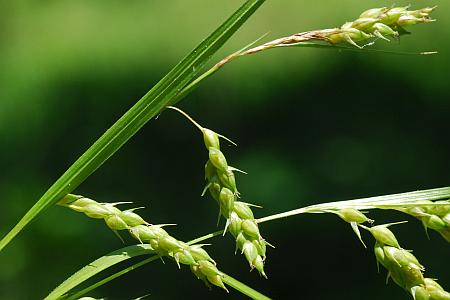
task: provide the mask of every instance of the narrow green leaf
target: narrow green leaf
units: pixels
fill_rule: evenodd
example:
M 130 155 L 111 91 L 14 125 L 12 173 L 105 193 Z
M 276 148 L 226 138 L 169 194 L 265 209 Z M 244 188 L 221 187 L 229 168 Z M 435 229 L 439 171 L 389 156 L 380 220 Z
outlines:
M 223 279 L 222 277 L 223 282 L 237 290 L 246 295 L 252 299 L 262 300 L 271 299 L 266 296 L 253 289 L 237 280 L 226 274 L 225 273 Z
M 32 220 L 41 212 L 58 201 L 62 197 L 71 192 L 98 168 L 152 118 L 156 116 L 199 72 L 211 57 L 240 27 L 259 7 L 266 0 L 247 0 L 241 7 L 207 38 L 179 63 L 130 109 L 91 146 L 46 192 L 0 242 L 0 251 Z
M 87 265 L 70 277 L 49 294 L 45 299 L 48 300 L 53 299 L 57 299 L 64 296 L 69 291 L 75 287 L 80 283 L 85 281 L 93 276 L 110 267 L 136 256 L 145 255 L 154 253 L 148 244 L 144 244 L 142 245 L 135 245 L 122 248 L 103 256 Z
M 105 278 L 87 287 L 64 299 L 69 300 L 73 300 L 78 299 L 92 290 L 107 283 L 112 280 L 125 274 L 141 266 L 142 266 L 159 259 L 160 257 L 156 255 L 154 255 L 144 260 L 130 266 Z M 82 283 L 81 280 L 77 285 Z M 51 299 L 53 298 L 49 298 L 47 299 Z M 71 287 L 74 288 L 75 286 Z

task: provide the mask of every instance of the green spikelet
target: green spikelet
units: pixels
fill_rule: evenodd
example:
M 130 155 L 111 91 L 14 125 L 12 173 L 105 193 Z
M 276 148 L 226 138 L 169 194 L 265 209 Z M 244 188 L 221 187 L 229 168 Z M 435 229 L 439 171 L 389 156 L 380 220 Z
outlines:
M 208 160 L 205 165 L 205 178 L 207 182 L 204 193 L 207 189 L 219 205 L 220 209 L 220 213 L 226 220 L 225 231 L 229 231 L 233 235 L 236 240 L 236 246 L 246 258 L 250 265 L 251 269 L 257 269 L 262 276 L 267 277 L 264 271 L 264 263 L 266 256 L 266 247 L 267 243 L 260 234 L 259 229 L 249 204 L 237 200 L 240 194 L 236 186 L 234 171 L 240 171 L 228 165 L 226 157 L 220 149 L 220 137 L 234 144 L 233 142 L 224 136 L 220 135 L 209 129 L 205 128 L 200 125 L 184 112 L 175 107 L 168 107 L 181 113 L 187 118 L 202 132 L 205 146 L 208 151 Z
M 151 225 L 144 220 L 137 214 L 133 212 L 133 209 L 122 211 L 114 206 L 118 204 L 99 203 L 91 199 L 75 195 L 68 195 L 58 202 L 58 204 L 82 213 L 92 218 L 104 219 L 107 226 L 114 231 L 123 230 L 128 230 L 131 236 L 143 243 L 148 243 L 156 253 L 162 256 L 167 256 L 173 258 L 180 268 L 180 264 L 189 265 L 193 273 L 200 279 L 209 285 L 210 284 L 220 287 L 227 291 L 222 281 L 222 273 L 218 270 L 214 261 L 202 247 L 201 245 L 189 245 L 170 236 L 162 227 L 162 225 Z
M 374 41 L 365 45 L 371 45 L 377 39 L 382 39 L 389 42 L 392 37 L 396 38 L 407 32 L 404 27 L 424 23 L 429 23 L 435 21 L 429 15 L 436 7 L 428 7 L 417 10 L 409 10 L 409 7 L 403 7 L 387 8 L 378 8 L 370 9 L 362 13 L 359 18 L 351 22 L 347 22 L 340 27 L 327 29 L 310 31 L 297 33 L 293 35 L 280 38 L 274 40 L 231 56 L 221 62 L 221 66 L 230 61 L 237 56 L 242 56 L 259 52 L 276 47 L 302 43 L 313 41 L 319 41 L 326 42 L 330 44 L 340 44 L 347 43 L 359 48 L 365 47 L 357 44 L 357 42 L 369 40 Z
M 402 7 L 390 8 L 383 7 L 368 10 L 362 13 L 359 18 L 354 21 L 345 23 L 341 28 L 317 31 L 318 35 L 323 37 L 327 41 L 333 44 L 344 43 L 349 43 L 355 46 L 359 47 L 355 42 L 366 40 L 372 38 L 380 38 L 389 41 L 388 37 L 398 37 L 400 33 L 405 31 L 403 27 L 414 25 L 421 23 L 428 23 L 433 21 L 429 15 L 434 9 L 429 7 L 423 9 L 412 11 L 408 10 L 408 7 Z

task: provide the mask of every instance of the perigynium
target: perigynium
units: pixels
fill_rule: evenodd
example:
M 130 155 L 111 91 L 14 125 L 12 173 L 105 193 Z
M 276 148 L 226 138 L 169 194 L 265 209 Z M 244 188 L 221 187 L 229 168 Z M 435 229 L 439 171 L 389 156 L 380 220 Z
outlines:
M 373 220 L 366 217 L 363 213 L 358 210 L 351 208 L 345 208 L 335 211 L 328 211 L 337 215 L 342 219 L 350 224 L 353 230 L 364 247 L 367 248 L 367 247 L 362 239 L 361 234 L 359 230 L 359 224 L 362 224 L 367 222 L 371 225 L 374 221 Z
M 119 203 L 100 203 L 88 198 L 81 196 L 69 194 L 58 202 L 59 205 L 67 207 L 78 212 L 82 212 L 90 218 L 103 219 L 108 227 L 114 231 L 128 230 L 130 235 L 142 243 L 148 243 L 155 252 L 162 257 L 166 256 L 173 258 L 180 268 L 180 264 L 188 265 L 193 273 L 207 285 L 212 284 L 220 287 L 228 291 L 222 281 L 222 274 L 217 268 L 215 262 L 202 247 L 204 245 L 189 245 L 172 237 L 162 227 L 165 225 L 152 225 L 147 222 L 132 209 L 122 211 L 116 207 Z
M 202 194 L 203 196 L 207 189 L 211 195 L 219 205 L 221 215 L 226 219 L 226 223 L 224 233 L 228 231 L 233 235 L 236 240 L 236 250 L 239 249 L 246 258 L 250 265 L 251 269 L 255 268 L 263 277 L 267 278 L 264 269 L 264 264 L 266 257 L 266 246 L 270 244 L 261 236 L 258 226 L 251 209 L 252 205 L 238 200 L 240 195 L 237 189 L 234 171 L 244 172 L 236 168 L 230 166 L 220 148 L 220 137 L 234 144 L 233 142 L 224 136 L 201 126 L 183 111 L 175 107 L 169 106 L 168 108 L 174 109 L 182 114 L 190 120 L 202 133 L 205 146 L 208 151 L 209 158 L 205 165 L 205 178 L 207 183 Z

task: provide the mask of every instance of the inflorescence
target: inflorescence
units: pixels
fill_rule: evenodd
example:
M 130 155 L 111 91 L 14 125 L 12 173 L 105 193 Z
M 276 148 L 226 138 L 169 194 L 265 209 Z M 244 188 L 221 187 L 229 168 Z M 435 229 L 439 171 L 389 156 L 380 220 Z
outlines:
M 128 230 L 130 235 L 142 243 L 148 243 L 155 252 L 162 257 L 172 257 L 180 268 L 180 264 L 188 265 L 194 274 L 208 285 L 212 284 L 227 290 L 222 280 L 223 274 L 217 268 L 215 262 L 202 247 L 204 245 L 189 245 L 172 237 L 162 227 L 165 225 L 152 225 L 147 222 L 132 209 L 122 211 L 116 207 L 119 203 L 100 203 L 86 197 L 74 195 L 68 195 L 58 202 L 58 204 L 83 213 L 90 218 L 103 219 L 108 227 L 114 231 Z
M 228 231 L 233 235 L 236 240 L 236 250 L 239 249 L 246 258 L 249 263 L 251 268 L 255 268 L 262 276 L 267 277 L 264 271 L 264 264 L 266 257 L 266 246 L 270 244 L 261 236 L 258 226 L 251 209 L 252 205 L 238 200 L 240 194 L 237 189 L 234 172 L 240 170 L 228 165 L 226 158 L 220 149 L 220 142 L 219 138 L 223 138 L 234 144 L 234 143 L 227 138 L 209 129 L 202 127 L 183 111 L 175 107 L 168 107 L 179 112 L 189 119 L 203 134 L 204 143 L 209 154 L 209 158 L 205 165 L 205 177 L 207 184 L 202 195 L 208 190 L 211 195 L 217 202 L 220 208 L 220 213 L 226 220 L 226 224 L 224 232 Z

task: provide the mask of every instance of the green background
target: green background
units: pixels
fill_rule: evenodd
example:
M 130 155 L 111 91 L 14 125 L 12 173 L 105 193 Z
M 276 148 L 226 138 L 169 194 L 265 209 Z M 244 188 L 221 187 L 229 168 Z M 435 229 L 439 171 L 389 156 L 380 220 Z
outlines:
M 411 27 L 413 34 L 392 42 L 377 41 L 375 48 L 412 52 L 438 50 L 440 54 L 432 56 L 404 56 L 364 53 L 343 53 L 332 50 L 290 48 L 273 50 L 234 62 L 206 81 L 179 105 L 200 123 L 235 140 L 239 147 L 222 147 L 230 164 L 249 172 L 237 178 L 243 200 L 264 206 L 254 213 L 259 217 L 317 203 L 448 186 L 450 140 L 449 57 L 450 1 L 414 1 L 414 8 L 430 5 L 440 5 L 433 15 L 439 22 Z M 7 1 L 0 2 L 0 236 L 4 235 L 46 190 L 97 138 L 174 65 L 242 3 L 236 0 L 108 1 Z M 394 284 L 384 285 L 385 273 L 377 274 L 373 253 L 361 246 L 348 225 L 332 215 L 305 215 L 261 224 L 262 235 L 277 248 L 269 249 L 266 269 L 269 281 L 250 271 L 244 258 L 234 254 L 234 242 L 230 236 L 215 238 L 208 249 L 222 270 L 275 299 L 409 299 L 408 295 Z M 133 201 L 135 206 L 146 206 L 140 214 L 151 223 L 177 223 L 168 230 L 178 239 L 187 240 L 214 231 L 218 209 L 212 198 L 199 196 L 204 184 L 203 167 L 207 154 L 198 131 L 175 112 L 167 111 L 144 127 L 139 133 L 74 192 L 104 202 Z M 62 207 L 55 207 L 45 212 L 0 253 L 0 299 L 40 299 L 71 274 L 94 259 L 124 246 L 101 221 L 89 219 Z M 365 9 L 393 4 L 388 1 L 278 1 L 267 1 L 215 57 L 216 61 L 267 32 L 266 40 L 302 31 L 338 26 L 357 17 Z M 91 296 L 113 299 L 129 299 L 150 293 L 151 299 L 206 298 L 243 299 L 235 290 L 228 295 L 216 288 L 210 291 L 185 268 L 179 271 L 173 262 L 155 262 L 97 289 Z M 395 212 L 370 212 L 378 223 L 407 220 L 412 222 L 394 228 L 403 247 L 413 250 L 427 268 L 426 276 L 437 278 L 448 289 L 450 285 L 448 244 L 433 231 L 427 239 L 419 222 Z M 366 243 L 373 245 L 371 237 L 364 233 Z M 135 243 L 127 237 L 126 244 Z

